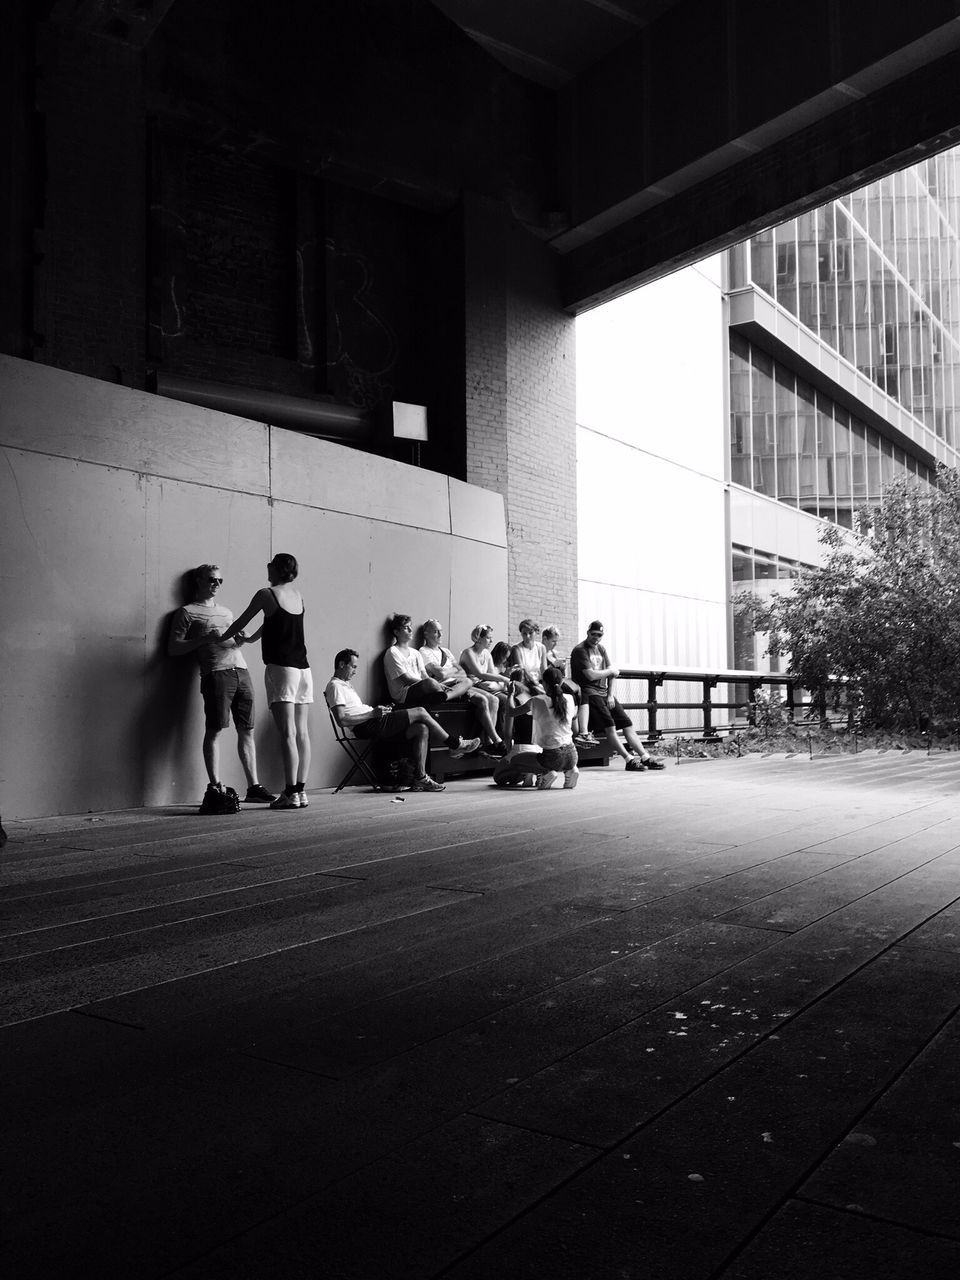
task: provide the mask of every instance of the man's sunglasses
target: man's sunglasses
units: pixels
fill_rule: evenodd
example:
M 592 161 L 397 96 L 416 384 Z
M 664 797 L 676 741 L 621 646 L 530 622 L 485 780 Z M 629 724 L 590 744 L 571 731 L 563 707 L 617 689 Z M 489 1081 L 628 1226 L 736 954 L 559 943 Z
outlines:
M 214 577 L 212 576 L 207 579 L 210 584 L 222 585 L 223 579 L 219 577 Z

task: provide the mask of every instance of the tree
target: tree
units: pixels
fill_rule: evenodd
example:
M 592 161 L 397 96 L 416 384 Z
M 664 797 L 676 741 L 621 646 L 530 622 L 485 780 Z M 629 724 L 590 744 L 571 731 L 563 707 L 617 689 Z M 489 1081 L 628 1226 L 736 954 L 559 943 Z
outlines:
M 924 729 L 935 723 L 960 722 L 960 472 L 940 467 L 936 489 L 923 489 L 911 482 L 897 481 L 884 491 L 882 507 L 862 513 L 860 533 L 826 525 L 819 539 L 826 552 L 822 566 L 802 573 L 789 592 L 764 599 L 748 593 L 736 598 L 737 610 L 751 614 L 755 631 L 769 633 L 768 653 L 788 655 L 790 668 L 811 692 L 823 688 L 830 680 L 842 679 L 861 703 L 863 722 L 873 727 Z

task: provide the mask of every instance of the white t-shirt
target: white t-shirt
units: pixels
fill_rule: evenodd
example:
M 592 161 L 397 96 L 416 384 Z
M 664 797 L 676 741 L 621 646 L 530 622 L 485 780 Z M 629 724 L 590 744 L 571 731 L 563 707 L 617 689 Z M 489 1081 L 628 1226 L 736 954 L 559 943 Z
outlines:
M 546 650 L 542 642 L 536 641 L 532 647 L 528 648 L 522 644 L 515 645 L 512 652 L 513 656 L 529 678 L 538 682 L 546 666 Z
M 170 639 L 180 641 L 197 639 L 213 630 L 224 632 L 232 624 L 234 615 L 228 608 L 216 602 L 211 605 L 192 603 L 184 606 L 176 612 L 171 624 Z M 245 669 L 247 665 L 240 649 L 232 638 L 223 646 L 213 638 L 210 643 L 196 650 L 202 676 L 220 670 Z
M 425 664 L 434 664 L 441 669 L 444 679 L 458 674 L 456 661 L 451 651 L 443 646 L 432 648 L 425 645 L 420 647 L 419 652 Z
M 350 683 L 334 676 L 324 688 L 324 697 L 330 709 L 343 708 L 338 718 L 341 725 L 350 726 L 366 722 L 376 714 L 375 708 L 363 703 L 359 695 Z
M 555 748 L 572 744 L 574 718 L 576 711 L 576 705 L 571 695 L 563 694 L 568 714 L 566 726 L 560 723 L 548 698 L 543 695 L 536 695 L 530 701 L 530 713 L 533 718 L 533 741 L 544 749 Z
M 416 681 L 428 679 L 423 659 L 418 650 L 411 647 L 405 652 L 397 645 L 393 645 L 385 653 L 383 663 L 390 696 L 394 703 L 401 704 L 405 701 L 410 684 L 403 682 L 402 675 L 412 676 Z

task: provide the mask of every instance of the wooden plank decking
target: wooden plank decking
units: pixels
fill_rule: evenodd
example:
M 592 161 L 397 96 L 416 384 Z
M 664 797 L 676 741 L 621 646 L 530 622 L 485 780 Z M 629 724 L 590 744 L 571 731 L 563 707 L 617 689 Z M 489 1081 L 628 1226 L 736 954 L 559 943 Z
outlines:
M 502 792 L 473 777 L 437 795 L 314 794 L 309 810 L 203 818 L 180 809 L 10 823 L 0 866 L 0 1007 L 5 1106 L 3 1251 L 11 1278 L 310 1277 L 316 1280 L 541 1280 L 934 1278 L 960 1275 L 960 755 L 893 755 L 835 759 L 772 758 L 688 763 L 655 775 L 586 769 L 575 793 Z

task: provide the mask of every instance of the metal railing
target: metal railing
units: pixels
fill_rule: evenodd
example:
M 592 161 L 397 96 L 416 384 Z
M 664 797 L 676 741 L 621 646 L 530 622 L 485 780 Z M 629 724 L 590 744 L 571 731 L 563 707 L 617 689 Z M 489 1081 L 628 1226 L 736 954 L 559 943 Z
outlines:
M 798 677 L 790 674 L 736 670 L 716 671 L 622 668 L 613 688 L 626 710 L 644 712 L 647 717 L 647 741 L 657 741 L 666 733 L 697 734 L 705 741 L 721 741 L 721 734 L 757 725 L 757 695 L 765 690 L 778 691 L 783 714 L 788 721 L 854 727 L 857 711 L 855 701 L 845 697 L 843 682 L 836 681 L 810 695 L 801 686 Z M 687 701 L 663 698 L 659 693 L 666 682 L 699 686 L 699 701 Z M 630 700 L 621 696 L 624 680 L 646 682 L 647 695 L 646 701 Z M 697 711 L 696 723 L 663 725 L 659 720 L 662 712 Z M 719 702 L 714 696 L 718 686 L 726 686 L 727 698 Z M 715 723 L 717 712 L 734 712 L 726 722 Z

